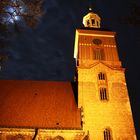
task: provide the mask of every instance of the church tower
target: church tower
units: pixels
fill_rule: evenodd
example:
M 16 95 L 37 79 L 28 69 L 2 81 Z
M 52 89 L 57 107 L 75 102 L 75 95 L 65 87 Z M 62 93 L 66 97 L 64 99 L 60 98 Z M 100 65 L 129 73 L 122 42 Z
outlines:
M 135 130 L 133 120 L 128 93 L 125 77 L 125 70 L 122 66 L 121 62 L 118 55 L 116 40 L 116 33 L 111 31 L 100 29 L 100 21 L 101 21 L 100 17 L 96 14 L 90 9 L 89 13 L 85 16 L 84 16 L 83 20 L 84 28 L 76 30 L 75 43 L 74 56 L 76 60 L 77 72 L 78 76 L 77 81 L 78 79 L 78 107 L 81 108 L 81 115 L 82 117 L 81 122 L 83 130 L 88 134 L 90 140 L 136 140 Z

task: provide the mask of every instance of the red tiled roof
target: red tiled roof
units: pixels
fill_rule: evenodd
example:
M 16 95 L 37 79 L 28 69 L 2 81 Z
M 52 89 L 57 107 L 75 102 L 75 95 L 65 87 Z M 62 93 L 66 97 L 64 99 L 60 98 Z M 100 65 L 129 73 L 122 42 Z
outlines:
M 17 127 L 38 128 L 50 128 L 79 129 L 80 127 L 80 111 L 79 111 L 75 101 L 74 96 L 70 82 L 61 82 L 41 81 L 19 80 L 0 80 L 0 127 Z

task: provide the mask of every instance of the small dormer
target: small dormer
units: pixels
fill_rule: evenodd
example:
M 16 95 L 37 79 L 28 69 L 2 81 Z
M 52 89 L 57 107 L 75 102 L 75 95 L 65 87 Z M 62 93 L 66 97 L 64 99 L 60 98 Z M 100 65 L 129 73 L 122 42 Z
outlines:
M 98 15 L 93 12 L 91 8 L 89 8 L 89 13 L 83 17 L 83 23 L 85 27 L 96 28 L 100 28 L 100 23 L 101 19 Z

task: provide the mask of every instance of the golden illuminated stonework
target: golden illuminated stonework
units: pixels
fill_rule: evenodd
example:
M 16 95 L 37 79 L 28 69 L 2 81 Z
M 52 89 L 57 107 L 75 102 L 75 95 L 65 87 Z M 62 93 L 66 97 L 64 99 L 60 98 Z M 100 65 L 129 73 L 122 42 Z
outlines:
M 76 74 L 75 79 L 78 83 L 78 104 L 76 104 L 76 100 L 74 97 L 74 91 L 70 82 L 46 81 L 34 81 L 25 80 L 21 81 L 15 80 L 0 80 L 0 87 L 1 91 L 0 98 L 1 105 L 0 110 L 0 140 L 136 140 L 136 136 L 130 104 L 125 76 L 125 72 L 118 55 L 116 40 L 115 41 L 116 34 L 115 32 L 107 31 L 100 29 L 100 17 L 96 14 L 90 11 L 84 18 L 83 20 L 85 28 L 76 30 L 75 40 L 74 55 L 76 62 Z
M 76 60 L 78 77 L 78 107 L 82 109 L 82 113 L 83 129 L 85 132 L 89 132 L 89 136 L 91 140 L 136 140 L 136 137 L 133 120 L 132 113 L 129 100 L 127 87 L 125 79 L 125 72 L 118 55 L 117 48 L 116 39 L 115 41 L 116 36 L 116 32 L 107 31 L 100 29 L 97 30 L 93 27 L 89 30 L 85 24 L 87 19 L 92 19 L 90 13 L 83 19 L 85 28 L 76 30 L 75 43 L 75 47 L 74 56 Z

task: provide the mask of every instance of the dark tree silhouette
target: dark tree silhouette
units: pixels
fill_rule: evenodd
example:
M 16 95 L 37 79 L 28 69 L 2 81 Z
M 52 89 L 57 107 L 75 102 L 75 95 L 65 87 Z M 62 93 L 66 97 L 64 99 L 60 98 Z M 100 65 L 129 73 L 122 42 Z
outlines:
M 19 21 L 24 21 L 27 25 L 31 27 L 35 27 L 38 23 L 39 20 L 42 15 L 42 6 L 43 0 L 0 0 L 0 23 L 5 25 L 14 24 L 16 25 Z
M 26 27 L 35 28 L 38 24 L 42 15 L 43 15 L 43 10 L 42 6 L 43 4 L 43 0 L 0 0 L 0 65 L 1 67 L 3 63 L 6 59 L 7 61 L 7 55 L 2 52 L 3 48 L 7 45 L 13 35 L 13 34 L 21 32 L 21 28 L 22 29 Z

